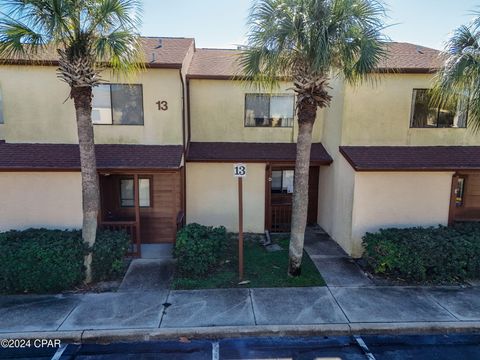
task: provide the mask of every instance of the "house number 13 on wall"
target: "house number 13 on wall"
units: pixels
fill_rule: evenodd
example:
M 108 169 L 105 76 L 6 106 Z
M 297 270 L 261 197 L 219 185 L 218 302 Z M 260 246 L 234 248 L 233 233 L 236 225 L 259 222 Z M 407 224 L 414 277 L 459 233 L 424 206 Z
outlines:
M 168 105 L 167 101 L 157 101 L 156 103 L 158 106 L 158 110 L 163 111 L 169 110 L 168 109 Z

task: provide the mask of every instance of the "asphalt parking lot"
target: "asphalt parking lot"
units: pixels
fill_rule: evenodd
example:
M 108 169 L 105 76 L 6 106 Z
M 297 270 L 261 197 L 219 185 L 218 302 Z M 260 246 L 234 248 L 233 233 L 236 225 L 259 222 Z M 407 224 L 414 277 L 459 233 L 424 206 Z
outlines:
M 105 345 L 95 344 L 62 344 L 60 348 L 45 347 L 41 348 L 5 349 L 0 350 L 0 359 L 63 360 L 89 360 L 138 359 L 142 360 L 157 359 L 189 360 L 244 359 L 306 359 L 340 359 L 344 360 L 377 359 L 433 359 L 437 360 L 450 359 L 480 359 L 480 334 L 456 334 L 452 335 L 371 336 L 288 338 L 240 338 L 236 339 L 164 341 L 133 343 L 118 343 Z

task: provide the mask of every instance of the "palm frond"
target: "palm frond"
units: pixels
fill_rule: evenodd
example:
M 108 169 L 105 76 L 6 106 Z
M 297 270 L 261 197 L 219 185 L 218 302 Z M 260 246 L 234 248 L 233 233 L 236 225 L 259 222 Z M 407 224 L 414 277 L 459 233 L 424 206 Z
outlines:
M 271 87 L 280 78 L 287 76 L 292 78 L 300 75 L 310 79 L 322 79 L 331 74 L 343 74 L 347 80 L 353 83 L 363 79 L 374 71 L 379 63 L 386 55 L 384 44 L 385 38 L 382 34 L 385 11 L 382 3 L 374 0 L 256 0 L 251 9 L 249 19 L 249 33 L 247 39 L 248 45 L 241 55 L 240 66 L 245 76 Z
M 470 24 L 461 26 L 454 31 L 447 43 L 443 52 L 444 64 L 435 76 L 433 88 L 431 92 L 432 101 L 432 105 L 436 106 L 440 106 L 445 102 L 456 102 L 465 100 L 468 104 L 468 116 L 469 128 L 475 131 L 480 130 L 480 101 L 478 97 L 480 96 L 480 29 L 477 24 L 480 24 L 480 16 Z
M 97 74 L 97 70 L 107 67 L 116 73 L 126 74 L 137 71 L 143 67 L 142 48 L 137 30 L 140 23 L 141 3 L 136 0 L 4 0 L 0 6 L 0 57 L 6 59 L 13 57 L 30 57 L 46 47 L 56 49 L 59 54 L 62 65 L 60 71 L 60 79 L 76 79 L 83 74 Z M 94 83 L 97 76 L 85 76 L 83 84 Z M 70 62 L 71 67 L 65 62 Z
M 42 47 L 46 46 L 48 42 L 48 38 L 24 24 L 9 17 L 6 16 L 0 19 L 0 55 L 3 61 L 19 59 L 30 59 L 40 51 Z

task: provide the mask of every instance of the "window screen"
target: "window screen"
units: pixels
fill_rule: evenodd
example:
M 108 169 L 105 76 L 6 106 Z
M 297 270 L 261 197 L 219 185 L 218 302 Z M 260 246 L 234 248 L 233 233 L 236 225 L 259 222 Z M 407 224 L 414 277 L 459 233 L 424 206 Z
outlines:
M 245 98 L 245 126 L 250 127 L 293 127 L 294 109 L 294 95 L 272 95 L 272 96 L 265 94 L 247 94 Z
M 456 98 L 442 104 L 442 106 L 438 107 L 432 105 L 432 100 L 428 89 L 413 89 L 411 124 L 409 125 L 413 128 L 420 128 L 437 127 L 441 128 L 456 127 L 466 127 L 468 107 L 466 98 Z
M 110 85 L 99 85 L 93 89 L 92 110 L 92 120 L 93 124 L 112 124 L 111 101 Z
M 103 84 L 98 86 L 94 87 L 93 91 L 92 112 L 92 122 L 95 124 L 134 125 L 143 125 L 144 119 L 142 85 Z
M 111 96 L 113 119 L 113 124 L 124 125 L 143 125 L 143 111 L 142 88 L 140 85 L 123 85 L 111 84 Z

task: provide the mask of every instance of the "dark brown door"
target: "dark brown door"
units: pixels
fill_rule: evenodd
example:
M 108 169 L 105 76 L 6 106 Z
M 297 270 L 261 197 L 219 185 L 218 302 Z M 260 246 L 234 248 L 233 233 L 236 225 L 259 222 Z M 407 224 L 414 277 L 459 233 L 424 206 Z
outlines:
M 273 232 L 289 232 L 291 227 L 292 202 L 294 166 L 287 167 L 283 167 L 267 167 L 266 174 L 267 178 L 266 191 L 266 228 Z M 318 194 L 318 189 L 319 167 L 311 167 L 309 177 L 309 201 L 307 219 L 307 224 L 315 224 L 317 220 Z
M 310 167 L 309 178 L 309 193 L 307 223 L 309 225 L 313 225 L 317 223 L 318 203 L 318 196 L 319 174 L 319 167 Z

